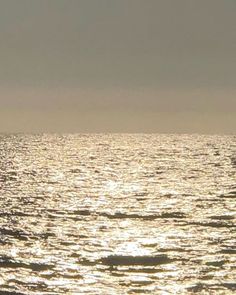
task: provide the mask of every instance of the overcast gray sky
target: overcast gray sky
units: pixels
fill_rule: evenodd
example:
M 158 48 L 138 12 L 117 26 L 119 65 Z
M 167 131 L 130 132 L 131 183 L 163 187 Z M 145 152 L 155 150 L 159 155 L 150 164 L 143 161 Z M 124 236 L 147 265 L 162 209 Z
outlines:
M 0 132 L 51 132 L 168 132 L 235 133 L 236 119 L 236 0 L 0 0 Z

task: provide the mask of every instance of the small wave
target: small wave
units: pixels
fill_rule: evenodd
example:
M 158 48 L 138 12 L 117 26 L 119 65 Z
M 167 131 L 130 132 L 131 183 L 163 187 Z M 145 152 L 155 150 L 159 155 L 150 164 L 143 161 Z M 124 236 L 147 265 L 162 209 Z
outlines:
M 10 212 L 2 212 L 0 213 L 0 217 L 39 217 L 39 216 L 38 212 L 37 214 L 26 213 L 19 211 L 14 211 Z
M 24 241 L 28 241 L 31 238 L 35 239 L 38 238 L 46 239 L 50 237 L 54 237 L 55 235 L 55 234 L 50 232 L 40 233 L 33 233 L 25 232 L 21 230 L 12 229 L 6 228 L 1 228 L 0 230 L 0 234 L 6 237 L 10 237 L 14 238 L 18 240 Z
M 236 191 L 231 191 L 226 194 L 222 194 L 218 197 L 226 199 L 236 198 Z
M 169 263 L 173 261 L 173 259 L 170 259 L 167 255 L 149 256 L 128 256 L 116 255 L 112 255 L 103 258 L 102 257 L 100 261 L 103 265 L 116 266 L 122 265 L 125 266 L 134 265 L 151 266 L 155 266 L 157 265 Z
M 210 216 L 209 218 L 215 220 L 233 220 L 235 217 L 231 215 L 222 215 L 216 216 L 218 215 L 214 216 Z
M 137 273 L 154 274 L 164 272 L 168 272 L 168 270 L 167 269 L 159 268 L 158 269 L 157 265 L 151 266 L 150 267 L 141 265 L 135 266 L 134 264 L 133 268 L 131 264 L 129 267 L 125 269 L 125 271 L 124 273 L 124 269 L 122 269 L 116 268 L 112 273 L 113 276 L 125 276 L 127 272 L 128 273 Z
M 225 248 L 227 249 L 223 249 L 219 251 L 219 253 L 226 254 L 236 254 L 236 248 L 232 249 L 234 248 L 227 248 L 229 249 Z
M 10 291 L 4 290 L 0 290 L 0 295 L 26 295 L 26 293 L 22 293 L 17 291 Z
M 98 215 L 106 217 L 110 219 L 138 219 L 149 220 L 174 218 L 179 219 L 186 218 L 186 216 L 184 213 L 180 212 L 169 212 L 153 215 L 145 215 L 133 214 L 119 213 L 111 214 L 107 213 L 103 212 L 105 213 L 101 213 Z
M 16 261 L 14 260 L 10 257 L 6 256 L 2 256 L 1 258 L 0 256 L 0 267 L 3 268 L 21 268 L 30 269 L 33 271 L 43 271 L 48 270 L 54 268 L 54 266 L 52 265 L 41 263 L 25 263 L 20 261 Z
M 226 263 L 229 261 L 227 260 L 221 260 L 219 261 L 210 261 L 206 262 L 207 267 L 208 266 L 221 267 Z
M 29 234 L 23 231 L 19 230 L 14 230 L 6 228 L 1 228 L 0 230 L 0 234 L 6 236 L 10 236 L 15 238 L 19 240 L 27 241 L 28 239 Z
M 79 215 L 84 216 L 88 216 L 92 214 L 91 211 L 87 210 L 78 210 L 70 212 L 70 214 Z
M 223 228 L 236 228 L 236 225 L 232 224 L 233 223 L 219 222 L 191 222 L 187 224 L 190 225 L 194 225 L 206 227 Z
M 79 218 L 76 216 L 88 216 L 92 215 L 92 212 L 88 210 L 81 210 L 69 211 L 65 211 L 53 210 L 51 209 L 46 211 L 48 211 L 48 217 L 52 219 L 62 218 L 73 219 L 77 220 Z
M 212 284 L 207 284 L 199 283 L 195 285 L 186 289 L 191 292 L 197 293 L 201 292 L 205 290 L 215 290 L 219 291 L 219 289 L 227 289 L 233 291 L 235 291 L 236 289 L 236 284 L 234 283 L 230 283 Z
M 11 285 L 15 284 L 13 285 L 23 286 L 23 287 L 28 289 L 32 291 L 38 291 L 36 292 L 42 291 L 46 291 L 48 289 L 48 285 L 43 282 L 34 282 L 36 283 L 32 282 L 26 282 L 16 279 L 11 279 L 6 282 L 10 285 Z
M 140 289 L 132 289 L 127 293 L 130 294 L 140 294 L 138 293 L 143 294 L 149 293 L 150 295 L 150 290 Z
M 83 279 L 83 276 L 79 274 L 62 274 L 63 278 L 68 279 L 74 280 Z
M 159 252 L 189 252 L 193 251 L 191 249 L 181 248 L 164 248 L 162 249 L 158 249 Z

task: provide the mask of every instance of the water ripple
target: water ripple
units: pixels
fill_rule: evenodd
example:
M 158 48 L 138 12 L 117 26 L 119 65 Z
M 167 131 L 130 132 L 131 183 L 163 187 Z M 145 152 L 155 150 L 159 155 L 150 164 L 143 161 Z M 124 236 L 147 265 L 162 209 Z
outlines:
M 38 295 L 55 294 L 189 294 L 193 293 L 210 294 L 234 294 L 236 289 L 235 285 L 236 269 L 236 228 L 235 224 L 236 212 L 236 193 L 235 136 L 161 135 L 146 135 L 110 134 L 88 135 L 84 134 L 58 135 L 10 135 L 0 135 L 0 294 Z

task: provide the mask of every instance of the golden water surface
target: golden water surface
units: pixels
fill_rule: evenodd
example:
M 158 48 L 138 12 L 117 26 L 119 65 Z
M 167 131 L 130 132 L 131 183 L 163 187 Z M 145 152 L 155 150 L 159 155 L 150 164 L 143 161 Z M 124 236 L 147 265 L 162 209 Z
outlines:
M 234 294 L 236 287 L 236 136 L 146 135 L 25 135 L 0 135 L 0 294 L 165 294 Z

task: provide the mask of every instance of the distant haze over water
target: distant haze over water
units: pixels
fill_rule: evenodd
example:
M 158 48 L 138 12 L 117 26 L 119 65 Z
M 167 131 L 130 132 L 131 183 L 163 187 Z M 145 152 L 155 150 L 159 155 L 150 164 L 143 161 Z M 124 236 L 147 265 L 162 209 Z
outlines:
M 236 0 L 147 0 L 98 0 L 42 0 L 38 1 L 26 0 L 0 0 L 0 82 L 0 132 L 144 132 L 230 134 L 235 132 L 236 120 L 236 90 L 235 86 L 236 74 L 236 20 L 235 16 Z

